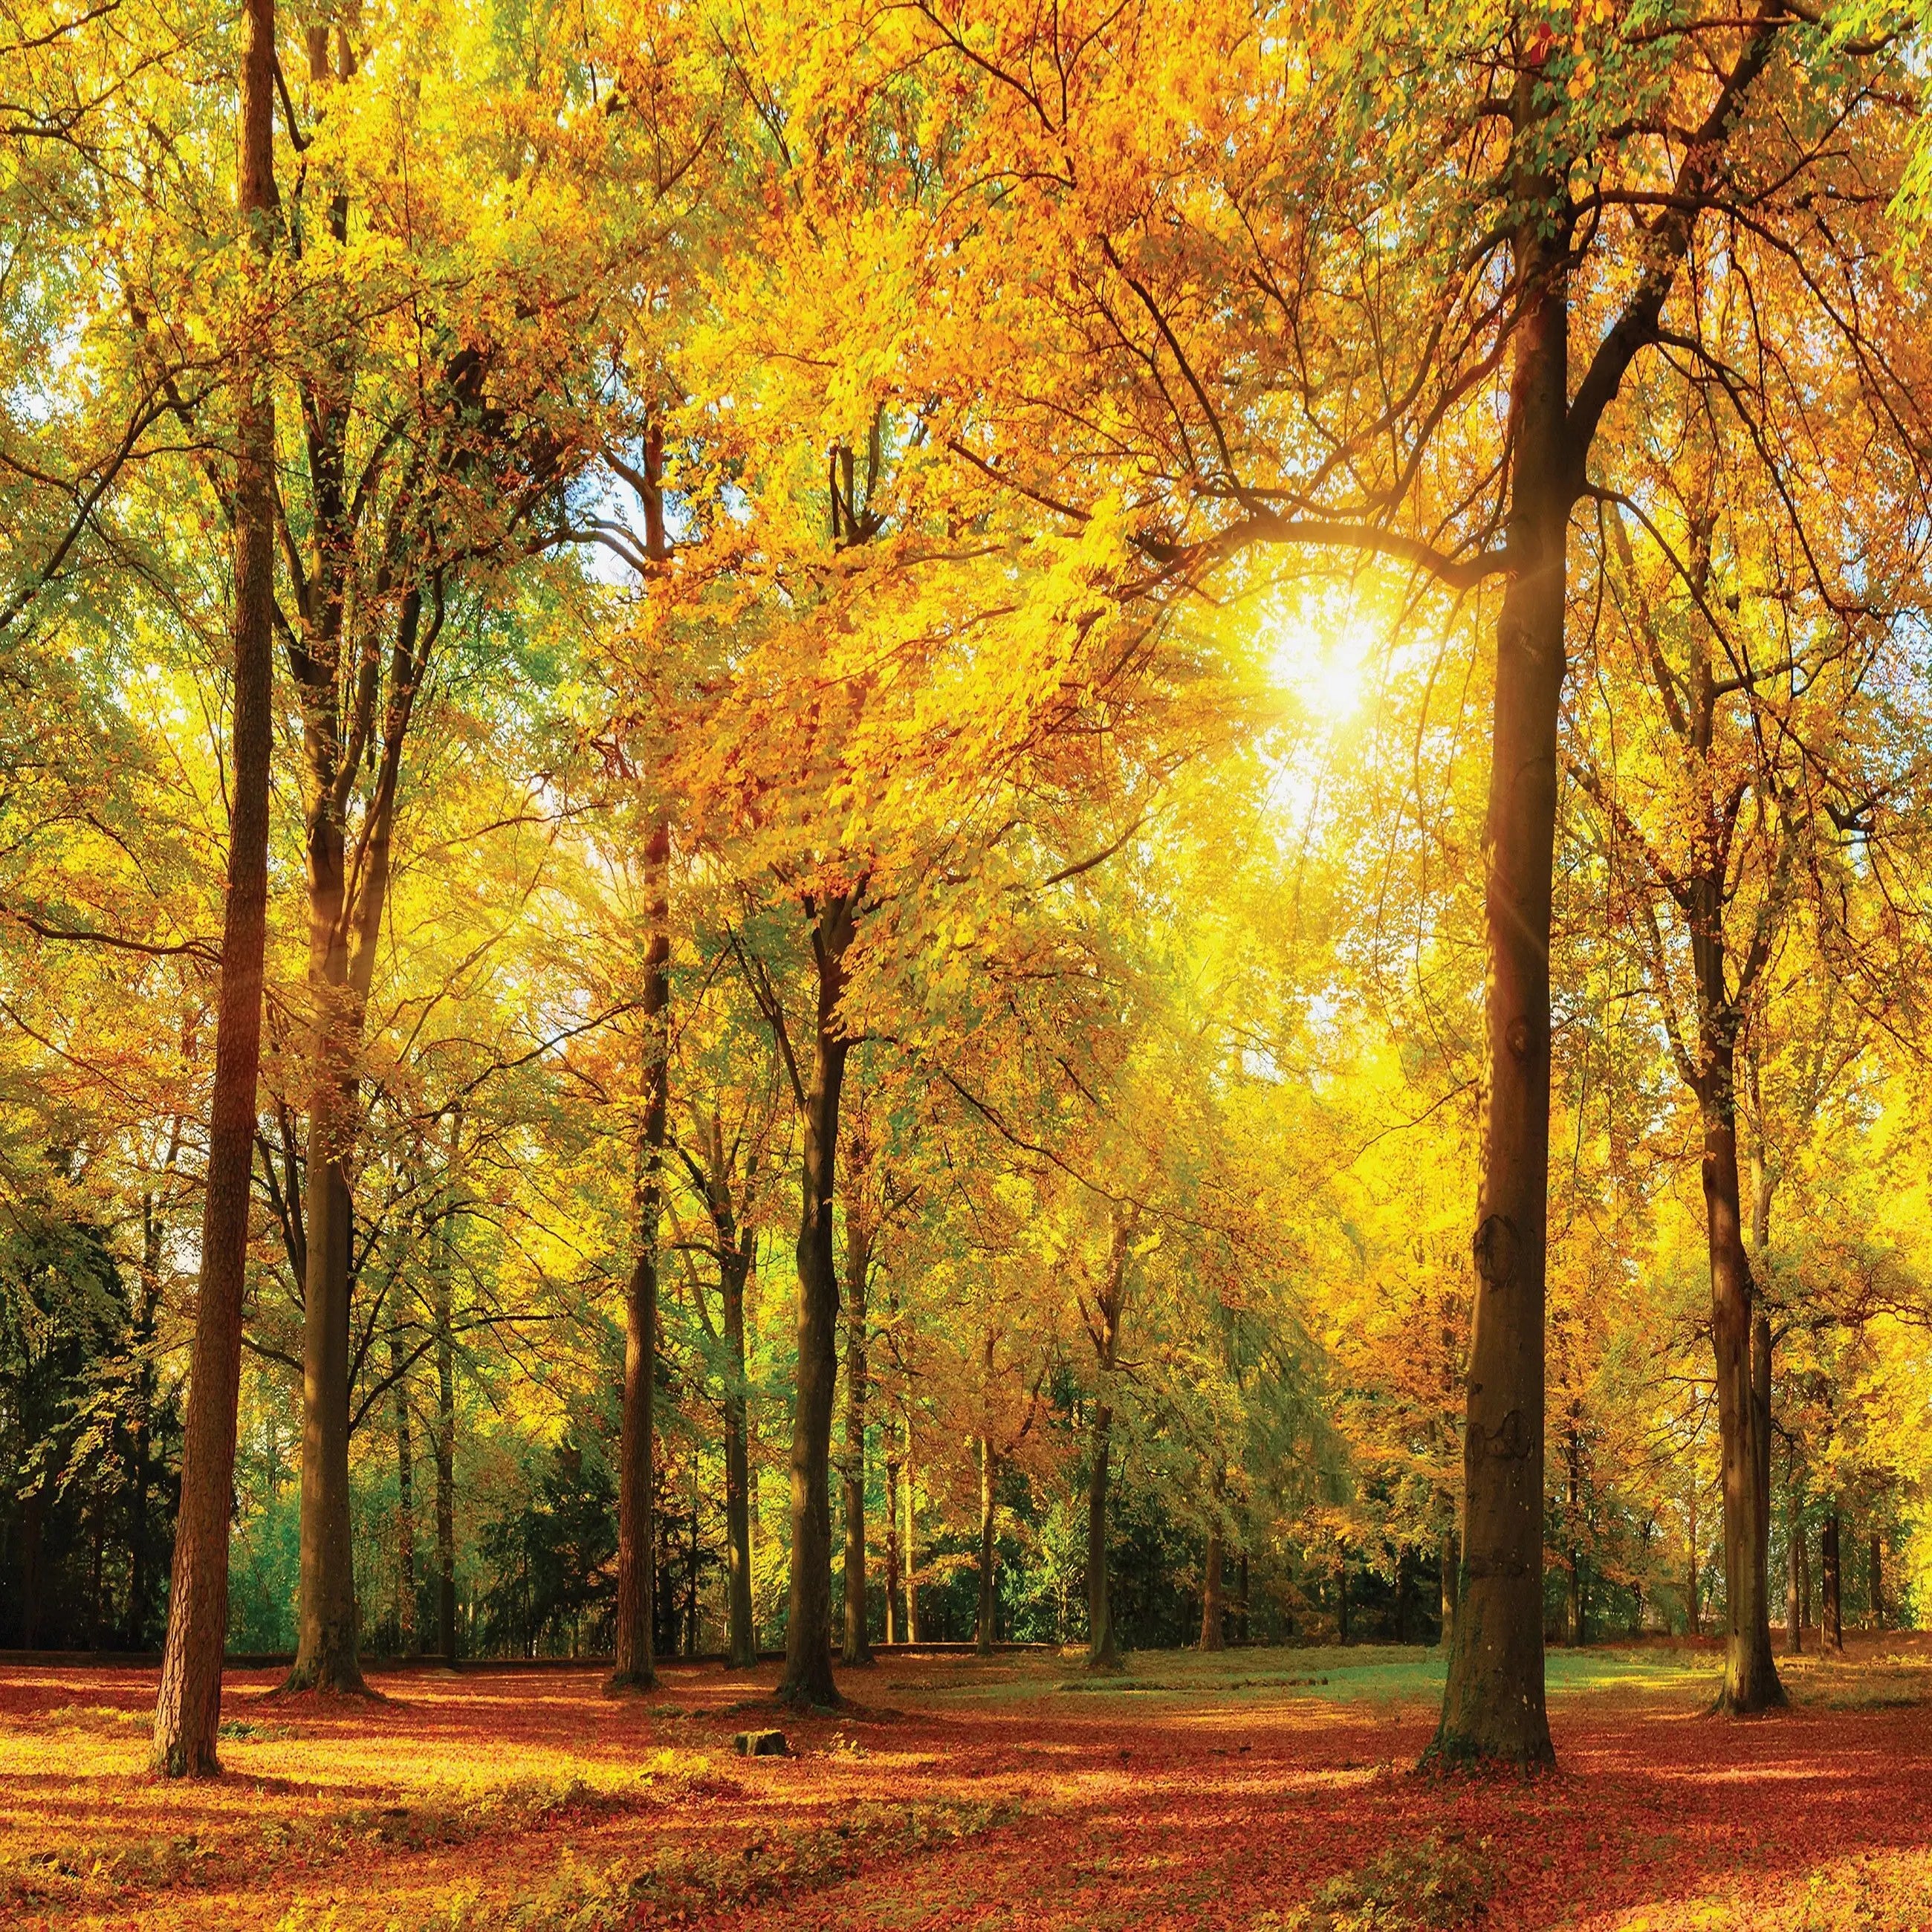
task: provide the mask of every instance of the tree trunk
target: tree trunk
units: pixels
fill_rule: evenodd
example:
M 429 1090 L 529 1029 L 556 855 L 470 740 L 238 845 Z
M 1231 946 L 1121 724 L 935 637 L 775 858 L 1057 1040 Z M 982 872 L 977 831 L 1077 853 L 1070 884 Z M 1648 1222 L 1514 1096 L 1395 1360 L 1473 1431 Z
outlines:
M 1882 1562 L 1882 1558 L 1881 1534 L 1876 1528 L 1870 1534 L 1868 1565 L 1869 1604 L 1870 1627 L 1875 1632 L 1884 1628 Z
M 1566 1456 L 1570 1538 L 1567 1553 L 1569 1642 L 1572 1648 L 1582 1647 L 1585 1641 L 1584 1597 L 1582 1583 L 1582 1552 L 1576 1537 L 1582 1507 L 1582 1451 L 1580 1433 L 1573 1425 L 1567 1436 Z
M 245 339 L 237 356 L 237 463 L 234 509 L 234 734 L 230 848 L 198 1294 L 165 1648 L 152 1735 L 152 1765 L 164 1776 L 216 1773 L 221 1676 L 227 1624 L 228 1557 L 256 1102 L 266 930 L 274 604 L 274 404 L 265 346 Z M 244 0 L 238 205 L 258 258 L 269 255 L 277 197 L 273 172 L 272 103 L 275 24 L 273 0 Z
M 142 1196 L 142 1250 L 140 1294 L 132 1337 L 140 1364 L 134 1390 L 136 1418 L 129 1453 L 128 1531 L 130 1581 L 122 1629 L 124 1647 L 132 1652 L 144 1648 L 148 1624 L 148 1604 L 151 1588 L 148 1514 L 153 1470 L 153 1409 L 157 1390 L 154 1353 L 155 1323 L 160 1300 L 164 1227 L 155 1196 L 151 1190 Z M 172 1123 L 163 1172 L 172 1173 L 181 1145 L 182 1120 L 177 1115 Z
M 909 1402 L 902 1402 L 901 1412 L 904 1454 L 904 1538 L 905 1639 L 910 1645 L 920 1642 L 916 1577 L 917 1574 L 915 1538 L 914 1452 L 911 1413 Z
M 1801 1624 L 1809 1625 L 1812 1620 L 1812 1574 L 1809 1555 L 1808 1538 L 1801 1526 L 1798 1536 L 1797 1553 L 1799 1569 L 1800 1610 Z
M 446 1255 L 440 1258 L 434 1284 L 435 1348 L 439 1389 L 435 1440 L 437 1606 L 438 1651 L 446 1665 L 454 1665 L 458 1649 L 454 1515 L 454 1459 L 455 1442 L 454 1366 L 452 1270 Z M 446 1206 L 442 1242 L 446 1250 L 452 1238 L 448 1225 L 454 1206 Z M 455 1139 L 452 1132 L 452 1166 Z
M 867 1279 L 872 1264 L 871 1238 L 857 1186 L 849 1186 L 847 1216 L 847 1271 L 845 1454 L 843 1477 L 844 1617 L 843 1661 L 850 1666 L 872 1662 L 868 1638 L 865 1510 L 866 1486 L 865 1449 L 868 1387 L 867 1337 Z M 864 1156 L 856 1143 L 854 1150 L 854 1182 Z
M 1447 1762 L 1491 1761 L 1531 1769 L 1555 1762 L 1545 1707 L 1543 1629 L 1544 1347 L 1550 1042 L 1550 958 L 1559 701 L 1564 676 L 1567 530 L 1579 463 L 1568 423 L 1567 236 L 1532 218 L 1513 238 L 1518 303 L 1508 421 L 1514 465 L 1508 542 L 1518 560 L 1499 613 L 1488 801 L 1484 831 L 1486 988 L 1474 1292 L 1466 1388 L 1463 1571 L 1440 1724 L 1427 1756 Z M 1538 212 L 1562 201 L 1556 182 L 1531 174 L 1520 182 L 1522 203 Z M 1514 110 L 1520 135 L 1538 113 L 1526 76 Z
M 896 1444 L 896 1421 L 889 1415 L 886 1424 L 888 1447 L 884 1471 L 884 1638 L 889 1646 L 898 1641 L 896 1619 L 898 1601 L 902 1586 L 898 1519 L 901 1460 Z
M 1106 1514 L 1113 1412 L 1109 1397 L 1118 1355 L 1129 1253 L 1126 1225 L 1117 1219 L 1113 1232 L 1107 1277 L 1096 1304 L 1096 1324 L 1090 1331 L 1096 1354 L 1096 1389 L 1091 1424 L 1088 1490 L 1087 1571 L 1089 1618 L 1088 1670 L 1112 1672 L 1120 1667 L 1117 1636 L 1112 1612 L 1108 1567 Z
M 397 1522 L 397 1638 L 399 1654 L 411 1655 L 416 1651 L 413 1440 L 407 1377 L 401 1360 L 401 1348 L 393 1331 L 389 1341 L 398 1486 L 398 1506 Z
M 831 1666 L 830 1538 L 829 1478 L 841 1294 L 834 1249 L 834 1208 L 841 1091 L 849 1046 L 838 1010 L 846 985 L 844 956 L 854 935 L 856 894 L 842 892 L 812 909 L 812 942 L 818 983 L 810 1078 L 804 1090 L 800 1232 L 797 1245 L 799 1363 L 790 1456 L 791 1544 L 785 1666 L 778 1694 L 782 1700 L 799 1707 L 834 1706 L 839 1700 Z
M 1722 1474 L 1726 1620 L 1726 1669 L 1718 1708 L 1743 1715 L 1785 1702 L 1771 1648 L 1768 1575 L 1768 1417 L 1761 1422 L 1760 1409 L 1768 1407 L 1770 1368 L 1768 1322 L 1754 1318 L 1753 1279 L 1742 1240 L 1733 1088 L 1733 1048 L 1728 1030 L 1708 1030 L 1702 1045 L 1701 1093 L 1703 1114 L 1702 1184 L 1706 1209 Z M 1707 956 L 1718 944 L 1707 938 L 1693 941 Z
M 1835 1500 L 1825 1520 L 1822 1541 L 1821 1564 L 1822 1577 L 1821 1635 L 1822 1645 L 1841 1655 L 1844 1650 L 1842 1616 L 1840 1515 Z
M 1198 1647 L 1204 1652 L 1219 1652 L 1225 1647 L 1224 1610 L 1225 1532 L 1222 1510 L 1226 1487 L 1226 1467 L 1217 1454 L 1214 1463 L 1210 1483 L 1210 1513 L 1204 1568 L 1202 1628 Z
M 994 1482 L 996 1472 L 995 1456 L 991 1440 L 983 1433 L 979 1439 L 979 1572 L 977 1610 L 975 1630 L 976 1648 L 981 1655 L 991 1654 L 996 1638 L 997 1599 Z
M 1792 1655 L 1802 1653 L 1804 1606 L 1801 1575 L 1804 1567 L 1804 1536 L 1794 1474 L 1788 1486 L 1786 1510 L 1787 1543 L 1786 1634 L 1788 1650 Z
M 728 1639 L 731 1668 L 750 1669 L 757 1663 L 752 1588 L 745 1301 L 745 1286 L 753 1258 L 749 1239 L 741 1244 L 735 1240 L 726 1254 L 722 1277 L 728 1382 L 724 1407 L 727 1532 Z
M 1441 1643 L 1445 1652 L 1453 1649 L 1457 1592 L 1460 1582 L 1460 1554 L 1458 1538 L 1453 1527 L 1444 1532 L 1441 1545 L 1439 1562 L 1440 1612 L 1442 1630 Z
M 1341 1646 L 1347 1648 L 1352 1642 L 1349 1617 L 1350 1607 L 1348 1589 L 1348 1573 L 1346 1550 L 1339 1559 L 1336 1569 L 1338 1639 Z
M 1689 1635 L 1694 1639 L 1701 1636 L 1701 1590 L 1700 1572 L 1699 1521 L 1697 1508 L 1697 1482 L 1694 1466 L 1688 1497 L 1688 1545 L 1689 1563 L 1687 1617 Z
M 652 826 L 644 850 L 649 935 L 641 1006 L 644 1029 L 644 1109 L 639 1142 L 635 1249 L 626 1291 L 625 1361 L 620 1454 L 617 1595 L 614 1667 L 606 1688 L 613 1691 L 647 1688 L 656 1682 L 652 1648 L 654 1532 L 654 1401 L 656 1364 L 658 1228 L 664 1192 L 663 1165 L 668 1120 L 669 1030 L 668 825 L 661 817 Z

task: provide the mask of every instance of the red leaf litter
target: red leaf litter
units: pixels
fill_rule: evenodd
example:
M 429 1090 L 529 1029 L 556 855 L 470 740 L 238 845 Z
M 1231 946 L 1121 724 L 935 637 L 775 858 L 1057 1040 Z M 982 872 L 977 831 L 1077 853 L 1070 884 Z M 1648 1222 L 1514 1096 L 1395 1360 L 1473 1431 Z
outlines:
M 1214 1659 L 1139 1658 L 1118 1684 L 1090 1688 L 1072 1660 L 897 1658 L 842 1677 L 848 1708 L 797 1718 L 770 1702 L 773 1676 L 674 1664 L 644 1697 L 608 1700 L 596 1668 L 402 1667 L 376 1676 L 380 1701 L 275 1698 L 268 1674 L 232 1672 L 225 1695 L 223 1778 L 168 1785 L 146 1771 L 152 1670 L 67 1665 L 0 1666 L 0 1924 L 10 1927 L 637 1927 L 1240 1928 L 1932 1928 L 1932 1654 L 1914 1638 L 1873 1637 L 1849 1663 L 1797 1662 L 1791 1711 L 1742 1722 L 1707 1716 L 1714 1661 L 1708 1653 L 1625 1652 L 1550 1700 L 1560 1770 L 1540 1779 L 1414 1774 L 1435 1718 L 1423 1652 L 1246 1652 Z M 742 1757 L 736 1732 L 778 1726 L 789 1755 Z

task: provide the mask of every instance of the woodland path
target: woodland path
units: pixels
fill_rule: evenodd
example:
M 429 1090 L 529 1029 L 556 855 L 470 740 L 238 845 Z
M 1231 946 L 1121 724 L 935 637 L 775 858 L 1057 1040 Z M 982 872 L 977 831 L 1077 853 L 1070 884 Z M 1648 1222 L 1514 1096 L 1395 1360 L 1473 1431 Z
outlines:
M 0 1667 L 0 1924 L 19 1927 L 572 1928 L 643 1926 L 1114 1928 L 1285 1927 L 1341 1874 L 1334 1927 L 1466 1924 L 1478 1896 L 1485 1927 L 1829 1928 L 1932 1923 L 1932 1645 L 1885 1636 L 1860 1639 L 1846 1664 L 1797 1663 L 1792 1712 L 1744 1724 L 1705 1718 L 1715 1655 L 1682 1646 L 1552 1654 L 1552 1712 L 1562 1772 L 1533 1785 L 1430 1780 L 1408 1774 L 1430 1730 L 1440 1665 L 1429 1652 L 1384 1648 L 1140 1656 L 1107 1688 L 1090 1688 L 1065 1659 L 895 1659 L 843 1679 L 862 1702 L 838 1716 L 784 1720 L 797 1756 L 746 1762 L 730 1751 L 734 1730 L 774 1721 L 758 1679 L 674 1664 L 652 1697 L 614 1706 L 594 1670 L 388 1672 L 377 1706 L 273 1700 L 271 1672 L 231 1673 L 224 1711 L 226 1778 L 214 1785 L 162 1786 L 142 1772 L 154 1673 L 142 1668 Z M 1404 1915 L 1361 1916 L 1370 1898 Z

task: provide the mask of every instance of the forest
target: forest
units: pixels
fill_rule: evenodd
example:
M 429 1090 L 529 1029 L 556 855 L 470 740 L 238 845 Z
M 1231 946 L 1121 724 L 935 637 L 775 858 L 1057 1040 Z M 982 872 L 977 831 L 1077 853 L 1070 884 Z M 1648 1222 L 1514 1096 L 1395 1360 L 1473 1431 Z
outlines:
M 1932 1052 L 1932 10 L 1915 0 L 0 0 L 0 1921 L 41 1925 L 1222 1924 L 1251 1932 L 1522 1926 L 1905 1927 L 1932 1915 L 1931 1682 Z

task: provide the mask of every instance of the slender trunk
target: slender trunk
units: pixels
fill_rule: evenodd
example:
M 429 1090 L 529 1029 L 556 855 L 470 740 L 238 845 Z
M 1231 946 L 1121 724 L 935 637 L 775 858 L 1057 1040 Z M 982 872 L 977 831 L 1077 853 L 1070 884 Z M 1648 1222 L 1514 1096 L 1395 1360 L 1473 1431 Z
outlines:
M 614 1690 L 648 1688 L 656 1682 L 652 1651 L 654 1408 L 657 1336 L 658 1248 L 668 1116 L 669 1031 L 668 826 L 661 817 L 652 824 L 644 851 L 649 935 L 641 1004 L 644 1029 L 644 1101 L 636 1192 L 636 1246 L 626 1287 L 625 1359 L 619 1469 L 618 1574 L 614 1667 L 607 1688 Z
M 1808 1626 L 1812 1622 L 1812 1574 L 1809 1552 L 1808 1538 L 1801 1527 L 1798 1536 L 1797 1553 L 1799 1570 L 1800 1608 L 1801 1624 Z
M 407 1376 L 402 1362 L 400 1346 L 393 1330 L 389 1341 L 398 1486 L 396 1622 L 399 1654 L 412 1655 L 416 1650 L 413 1439 Z
M 1199 1646 L 1203 1652 L 1220 1651 L 1225 1646 L 1225 1608 L 1224 1595 L 1225 1529 L 1223 1510 L 1226 1488 L 1226 1466 L 1217 1454 L 1211 1471 L 1209 1520 L 1204 1568 L 1202 1624 Z
M 858 1186 L 849 1189 L 847 1218 L 847 1268 L 845 1460 L 843 1475 L 844 1622 L 843 1660 L 850 1666 L 872 1662 L 868 1638 L 865 1512 L 866 1479 L 865 1448 L 868 1387 L 866 1281 L 871 1267 L 871 1232 L 866 1222 Z M 856 1181 L 864 1154 L 855 1142 L 853 1179 Z
M 151 1583 L 148 1529 L 149 1497 L 153 1476 L 153 1408 L 156 1393 L 154 1349 L 155 1324 L 160 1299 L 164 1224 L 152 1191 L 142 1198 L 142 1247 L 140 1294 L 132 1337 L 139 1364 L 134 1390 L 136 1417 L 129 1452 L 128 1534 L 130 1577 L 123 1624 L 123 1645 L 130 1652 L 145 1648 Z M 182 1122 L 178 1115 L 173 1123 L 164 1172 L 172 1172 L 180 1150 Z
M 1875 1632 L 1884 1628 L 1881 1534 L 1875 1528 L 1870 1534 L 1868 1550 L 1869 1610 L 1870 1627 Z
M 728 1382 L 724 1402 L 724 1468 L 726 1484 L 728 1640 L 730 1667 L 751 1668 L 756 1662 L 752 1567 L 745 1309 L 745 1286 L 753 1257 L 748 1238 L 741 1245 L 735 1240 L 726 1252 L 722 1275 Z
M 812 942 L 818 982 L 810 1077 L 804 1092 L 800 1229 L 797 1246 L 799 1362 L 790 1457 L 791 1545 L 785 1665 L 778 1694 L 783 1701 L 802 1707 L 835 1706 L 839 1700 L 831 1666 L 830 1512 L 829 1490 L 831 1432 L 835 1407 L 840 1291 L 834 1248 L 834 1208 L 840 1100 L 849 1046 L 838 1010 L 846 985 L 845 954 L 853 938 L 856 895 L 845 892 L 826 899 L 812 912 Z
M 975 1630 L 976 1648 L 981 1654 L 990 1654 L 996 1640 L 997 1601 L 995 1490 L 996 1458 L 992 1441 L 983 1432 L 979 1438 L 979 1573 L 977 1610 Z
M 1688 1498 L 1688 1544 L 1689 1565 L 1687 1618 L 1689 1636 L 1696 1638 L 1701 1636 L 1701 1589 L 1700 1573 L 1700 1530 L 1697 1505 L 1697 1484 L 1694 1469 Z
M 902 1438 L 904 1448 L 904 1536 L 905 1637 L 910 1645 L 920 1642 L 915 1536 L 914 1453 L 911 1412 L 909 1400 L 902 1403 Z
M 1514 466 L 1508 542 L 1518 560 L 1499 612 L 1488 800 L 1484 831 L 1486 988 L 1474 1292 L 1466 1386 L 1462 1578 L 1438 1729 L 1427 1756 L 1444 1761 L 1495 1761 L 1529 1768 L 1554 1763 L 1545 1705 L 1543 1627 L 1544 1351 L 1550 1040 L 1550 959 L 1558 714 L 1564 674 L 1567 534 L 1577 470 L 1568 420 L 1568 236 L 1534 215 L 1513 238 L 1519 304 L 1508 420 Z M 1519 182 L 1523 205 L 1539 212 L 1562 202 L 1558 183 L 1528 173 Z M 1526 76 L 1513 112 L 1521 136 L 1540 113 Z
M 1794 1468 L 1787 1485 L 1786 1517 L 1787 1544 L 1787 1582 L 1786 1617 L 1788 1651 L 1793 1654 L 1802 1653 L 1804 1606 L 1802 1574 L 1804 1564 L 1804 1537 Z
M 885 1526 L 884 1569 L 884 1640 L 889 1646 L 898 1642 L 898 1604 L 902 1585 L 900 1561 L 900 1533 L 898 1526 L 900 1460 L 896 1449 L 888 1453 L 884 1470 L 885 1489 L 884 1520 Z
M 1822 1581 L 1821 1616 L 1822 1645 L 1841 1654 L 1844 1649 L 1842 1617 L 1840 1514 L 1835 1500 L 1825 1520 L 1822 1540 L 1821 1566 Z
M 1348 1588 L 1348 1574 L 1347 1555 L 1345 1550 L 1338 1560 L 1336 1570 L 1338 1640 L 1343 1647 L 1348 1646 L 1352 1642 L 1349 1618 L 1350 1607 Z
M 1250 1640 L 1250 1562 L 1247 1553 L 1244 1550 L 1238 1564 L 1239 1606 L 1238 1616 L 1238 1640 L 1245 1646 Z
M 1581 1647 L 1585 1642 L 1582 1553 L 1576 1538 L 1582 1508 L 1582 1451 L 1580 1433 L 1573 1425 L 1567 1435 L 1566 1458 L 1570 1538 L 1567 1553 L 1569 1642 L 1571 1648 Z
M 1754 1315 L 1754 1280 L 1742 1240 L 1734 1097 L 1732 1045 L 1727 1030 L 1710 1030 L 1702 1043 L 1703 1190 L 1706 1209 L 1721 1462 L 1726 1623 L 1726 1669 L 1718 1708 L 1742 1714 L 1780 1706 L 1785 1702 L 1770 1645 L 1768 1571 L 1768 1418 L 1760 1416 L 1769 1402 L 1769 1324 Z M 1716 951 L 1718 943 L 1706 936 L 1694 941 L 1706 956 Z
M 699 1583 L 701 1564 L 700 1517 L 698 1463 L 694 1457 L 692 1467 L 692 1488 L 689 1522 L 689 1550 L 686 1581 L 685 1655 L 687 1660 L 694 1659 L 698 1653 Z
M 1117 1218 L 1113 1231 L 1107 1276 L 1096 1302 L 1096 1325 L 1090 1330 L 1096 1355 L 1096 1386 L 1090 1433 L 1088 1490 L 1087 1570 L 1089 1619 L 1088 1670 L 1109 1672 L 1119 1669 L 1119 1652 L 1109 1592 L 1106 1516 L 1113 1412 L 1109 1395 L 1117 1363 L 1129 1251 L 1126 1227 Z
M 455 1442 L 454 1364 L 452 1295 L 453 1274 L 448 1250 L 454 1237 L 450 1223 L 454 1211 L 453 1201 L 445 1208 L 438 1261 L 433 1284 L 438 1396 L 435 1441 L 438 1651 L 446 1664 L 453 1666 L 457 1660 L 458 1643 L 454 1515 L 454 1462 Z M 452 1119 L 451 1163 L 454 1168 L 458 1128 Z
M 1453 1527 L 1444 1532 L 1441 1545 L 1439 1564 L 1440 1613 L 1442 1629 L 1441 1643 L 1446 1652 L 1453 1648 L 1457 1590 L 1460 1580 L 1460 1554 L 1457 1534 Z
M 165 1648 L 153 1730 L 152 1766 L 166 1776 L 208 1775 L 217 1772 L 220 1695 L 227 1620 L 229 1532 L 236 1432 L 265 951 L 272 674 L 274 406 L 266 356 L 251 340 L 237 356 L 237 463 L 234 509 L 234 734 L 230 848 L 200 1278 Z M 269 254 L 276 194 L 273 174 L 272 101 L 275 26 L 274 0 L 244 0 L 238 205 L 259 257 Z

